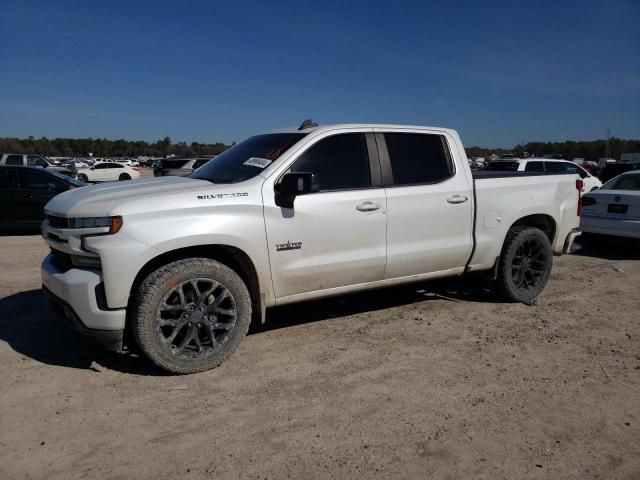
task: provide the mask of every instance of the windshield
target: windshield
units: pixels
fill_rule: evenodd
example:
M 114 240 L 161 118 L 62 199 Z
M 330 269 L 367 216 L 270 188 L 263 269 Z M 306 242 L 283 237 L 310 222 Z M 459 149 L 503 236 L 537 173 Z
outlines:
M 625 190 L 640 191 L 640 173 L 634 173 L 632 174 L 624 174 L 617 177 L 611 180 L 602 186 L 600 190 Z
M 214 183 L 235 183 L 247 180 L 257 175 L 273 161 L 275 160 L 306 135 L 306 133 L 276 133 L 253 136 L 225 151 L 208 162 L 189 176 L 193 178 L 207 180 Z

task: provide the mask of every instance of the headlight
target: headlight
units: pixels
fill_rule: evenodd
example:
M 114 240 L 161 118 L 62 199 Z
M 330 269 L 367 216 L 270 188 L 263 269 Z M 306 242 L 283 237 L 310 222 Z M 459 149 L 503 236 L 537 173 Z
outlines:
M 118 216 L 113 217 L 99 217 L 77 218 L 69 218 L 69 228 L 74 229 L 97 228 L 109 228 L 109 233 L 113 234 L 119 231 L 122 226 L 122 217 Z

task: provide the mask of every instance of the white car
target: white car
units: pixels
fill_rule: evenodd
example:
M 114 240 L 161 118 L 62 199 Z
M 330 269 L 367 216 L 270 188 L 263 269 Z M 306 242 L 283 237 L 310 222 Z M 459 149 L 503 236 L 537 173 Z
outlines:
M 587 170 L 573 162 L 565 160 L 539 158 L 515 159 L 511 159 L 491 161 L 487 167 L 487 170 L 496 171 L 517 171 L 534 172 L 557 173 L 574 173 L 579 175 L 583 181 L 583 188 L 582 192 L 586 193 L 602 186 L 602 182 L 596 177 L 590 174 Z
M 116 160 L 112 160 L 117 163 L 118 163 L 131 167 L 135 167 L 139 166 L 139 162 L 133 160 L 127 159 L 120 159 Z
M 589 193 L 583 197 L 582 202 L 583 207 L 581 215 L 580 228 L 586 233 L 600 234 L 640 239 L 640 171 L 629 171 L 614 178 L 597 190 Z
M 84 182 L 101 182 L 136 179 L 140 178 L 140 173 L 135 169 L 125 165 L 115 162 L 100 162 L 89 168 L 78 169 L 77 179 Z

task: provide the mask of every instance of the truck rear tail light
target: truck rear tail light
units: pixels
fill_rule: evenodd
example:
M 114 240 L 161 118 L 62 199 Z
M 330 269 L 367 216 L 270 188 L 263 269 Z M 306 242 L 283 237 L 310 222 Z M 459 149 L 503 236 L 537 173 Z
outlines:
M 582 197 L 582 206 L 584 207 L 588 206 L 595 205 L 597 202 L 595 198 L 588 196 L 584 196 L 586 197 Z
M 577 215 L 580 216 L 582 207 L 582 192 L 584 184 L 583 180 L 581 179 L 577 179 L 576 182 L 576 188 L 578 192 L 578 198 Z

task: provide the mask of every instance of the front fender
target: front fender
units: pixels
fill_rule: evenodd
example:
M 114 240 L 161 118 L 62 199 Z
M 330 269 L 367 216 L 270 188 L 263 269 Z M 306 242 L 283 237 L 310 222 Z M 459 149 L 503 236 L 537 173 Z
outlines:
M 264 223 L 261 206 L 242 205 L 227 211 L 212 211 L 205 215 L 184 211 L 170 214 L 166 213 L 161 220 L 138 215 L 125 218 L 123 229 L 117 235 L 94 237 L 86 241 L 87 247 L 100 255 L 103 271 L 107 304 L 111 308 L 122 308 L 127 306 L 130 292 L 135 278 L 146 264 L 161 255 L 184 248 L 214 245 L 222 245 L 236 248 L 244 252 L 252 261 L 257 273 L 261 293 L 265 295 L 265 302 L 269 305 L 273 303 L 274 296 L 271 283 Z M 234 234 L 220 233 L 233 231 Z

